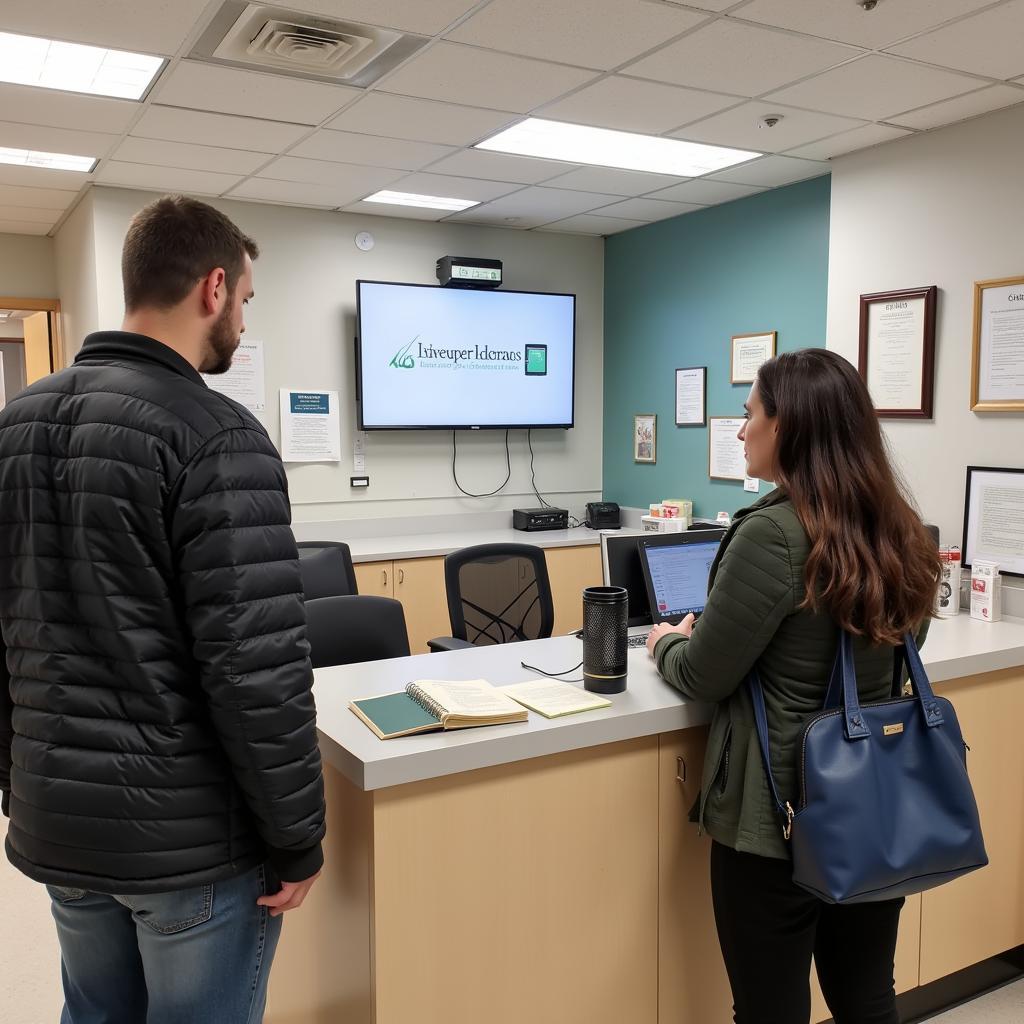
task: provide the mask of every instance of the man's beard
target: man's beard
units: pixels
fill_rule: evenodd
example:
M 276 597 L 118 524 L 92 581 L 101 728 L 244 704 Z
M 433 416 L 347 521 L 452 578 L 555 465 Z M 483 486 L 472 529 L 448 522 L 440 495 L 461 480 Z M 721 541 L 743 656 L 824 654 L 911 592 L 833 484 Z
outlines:
M 231 321 L 231 306 L 229 302 L 225 307 L 221 315 L 210 329 L 206 349 L 200 369 L 202 373 L 213 375 L 223 374 L 230 369 L 233 357 L 241 338 L 233 327 Z

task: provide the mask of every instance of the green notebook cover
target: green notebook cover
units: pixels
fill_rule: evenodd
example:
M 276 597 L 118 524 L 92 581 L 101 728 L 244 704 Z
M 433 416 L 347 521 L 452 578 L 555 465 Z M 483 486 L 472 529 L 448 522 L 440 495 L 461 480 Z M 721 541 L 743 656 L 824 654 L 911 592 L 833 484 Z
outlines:
M 352 701 L 352 705 L 371 728 L 382 738 L 388 738 L 416 731 L 426 731 L 440 727 L 440 720 L 425 709 L 404 691 L 376 697 L 366 698 Z

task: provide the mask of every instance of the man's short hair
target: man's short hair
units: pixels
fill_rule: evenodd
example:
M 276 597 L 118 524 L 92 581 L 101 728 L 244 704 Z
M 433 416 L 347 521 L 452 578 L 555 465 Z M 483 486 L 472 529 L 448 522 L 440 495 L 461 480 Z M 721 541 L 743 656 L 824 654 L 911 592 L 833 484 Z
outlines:
M 122 271 L 125 306 L 128 312 L 145 307 L 168 309 L 180 303 L 201 279 L 217 268 L 223 268 L 229 294 L 233 291 L 243 271 L 245 253 L 254 261 L 260 253 L 256 242 L 242 232 L 227 216 L 205 203 L 180 195 L 168 195 L 147 205 L 133 218 L 125 240 L 122 257 Z

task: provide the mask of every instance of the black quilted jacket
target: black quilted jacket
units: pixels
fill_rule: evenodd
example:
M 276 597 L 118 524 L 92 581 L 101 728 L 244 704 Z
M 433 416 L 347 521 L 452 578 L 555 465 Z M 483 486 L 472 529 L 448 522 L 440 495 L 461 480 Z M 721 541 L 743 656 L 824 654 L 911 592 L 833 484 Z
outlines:
M 207 388 L 198 373 L 172 349 L 142 335 L 108 332 L 90 335 L 73 366 L 30 386 L 0 413 L 0 781 L 10 818 L 6 847 L 11 863 L 35 880 L 120 894 L 174 890 L 233 876 L 269 858 L 283 880 L 303 880 L 321 867 L 324 805 L 302 594 L 283 464 L 262 427 L 242 406 Z

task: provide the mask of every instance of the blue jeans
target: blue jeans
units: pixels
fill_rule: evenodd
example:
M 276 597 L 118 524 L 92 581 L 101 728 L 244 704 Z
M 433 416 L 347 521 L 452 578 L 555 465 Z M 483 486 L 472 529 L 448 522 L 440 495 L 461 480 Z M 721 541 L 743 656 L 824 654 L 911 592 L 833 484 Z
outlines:
M 266 865 L 233 878 L 180 891 L 147 895 L 110 895 L 48 885 L 61 951 L 65 1005 L 60 1024 L 258 1024 L 263 1018 L 269 973 L 282 925 L 282 916 L 270 917 L 267 908 L 256 905 L 257 897 L 278 891 L 278 882 Z

